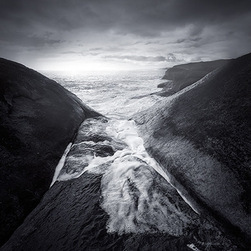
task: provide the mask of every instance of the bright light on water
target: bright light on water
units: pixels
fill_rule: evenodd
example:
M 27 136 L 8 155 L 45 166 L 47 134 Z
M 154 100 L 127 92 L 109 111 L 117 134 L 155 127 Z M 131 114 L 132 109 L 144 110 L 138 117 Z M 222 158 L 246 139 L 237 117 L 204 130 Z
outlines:
M 149 63 L 136 61 L 124 60 L 115 61 L 111 60 L 102 59 L 98 60 L 94 60 L 91 58 L 85 57 L 85 59 L 71 58 L 65 57 L 61 59 L 56 61 L 52 59 L 44 61 L 41 58 L 40 60 L 35 68 L 40 71 L 46 72 L 58 72 L 77 75 L 80 75 L 84 73 L 89 73 L 112 72 L 131 71 L 149 69 L 150 71 L 158 66 L 160 62 L 155 62 L 153 65 L 153 62 Z M 162 61 L 159 67 L 166 66 Z
M 160 79 L 163 75 L 164 71 L 162 68 L 161 70 L 143 71 L 123 71 L 117 72 L 111 71 L 91 73 L 93 72 L 83 72 L 76 75 L 67 73 L 57 72 L 44 73 L 49 77 L 54 79 L 63 86 L 78 96 L 86 104 L 107 117 L 128 118 L 138 111 L 146 109 L 163 98 L 156 95 L 148 95 L 161 90 L 156 87 L 160 83 L 165 81 Z

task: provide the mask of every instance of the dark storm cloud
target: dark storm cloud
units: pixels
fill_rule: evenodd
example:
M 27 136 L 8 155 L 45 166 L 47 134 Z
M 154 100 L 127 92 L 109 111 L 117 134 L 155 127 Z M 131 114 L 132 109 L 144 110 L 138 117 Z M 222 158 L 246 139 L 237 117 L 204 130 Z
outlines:
M 0 7 L 1 29 L 8 29 L 13 32 L 20 31 L 28 32 L 35 31 L 36 24 L 49 28 L 60 30 L 66 30 L 70 31 L 77 28 L 89 30 L 100 30 L 113 29 L 117 32 L 126 33 L 135 33 L 141 35 L 155 35 L 170 28 L 175 28 L 180 25 L 193 24 L 195 25 L 190 35 L 198 35 L 202 31 L 202 27 L 207 24 L 215 24 L 229 21 L 238 18 L 243 15 L 250 13 L 251 5 L 251 0 L 232 1 L 220 0 L 222 1 L 209 0 L 211 1 L 187 0 L 126 0 L 127 1 L 111 0 L 102 1 L 94 0 L 45 0 L 41 1 L 27 0 L 18 1 L 14 0 L 1 0 Z
M 1 32 L 1 41 L 10 43 L 14 44 L 18 44 L 20 46 L 26 46 L 28 45 L 32 47 L 42 47 L 46 45 L 52 45 L 61 43 L 62 41 L 58 39 L 53 39 L 45 35 L 42 36 L 38 35 L 30 35 L 32 34 L 27 35 L 21 32 L 12 33 L 5 30 Z
M 134 56 L 130 55 L 118 56 L 109 55 L 111 56 L 105 56 L 105 58 L 116 59 L 129 60 L 133 61 L 150 62 L 177 62 L 179 61 L 175 56 L 173 53 L 169 53 L 166 57 L 164 56 Z
M 33 48 L 39 50 L 47 46 L 67 46 L 66 51 L 76 51 L 72 47 L 76 34 L 83 34 L 78 44 L 84 47 L 87 40 L 94 43 L 93 48 L 103 48 L 107 52 L 112 51 L 116 52 L 115 47 L 118 51 L 123 47 L 115 41 L 105 39 L 113 34 L 125 38 L 125 43 L 132 44 L 136 41 L 127 36 L 135 36 L 139 42 L 152 49 L 165 44 L 171 44 L 171 40 L 181 45 L 184 51 L 190 48 L 198 48 L 212 41 L 203 38 L 203 36 L 214 36 L 215 41 L 224 38 L 226 42 L 230 39 L 234 39 L 233 45 L 225 49 L 230 56 L 238 54 L 239 48 L 243 47 L 241 52 L 250 50 L 250 45 L 251 0 L 245 0 L 216 0 L 137 0 L 59 0 L 43 0 L 39 1 L 29 0 L 0 0 L 0 54 L 6 51 L 11 52 L 11 46 L 18 46 L 26 48 Z M 141 58 L 140 53 L 133 58 L 127 59 L 138 61 L 150 60 L 155 61 L 169 61 L 168 57 L 158 58 L 159 52 L 155 55 L 151 55 L 147 58 Z M 167 37 L 166 33 L 176 31 L 186 27 L 187 31 L 184 35 L 173 35 L 169 41 L 163 40 L 163 36 Z M 101 42 L 97 34 L 101 34 L 105 40 Z M 102 49 L 95 52 L 91 51 L 89 46 L 90 53 L 102 53 Z M 208 27 L 212 27 L 210 31 L 204 29 Z M 248 41 L 240 45 L 239 41 Z M 218 36 L 213 34 L 218 32 Z

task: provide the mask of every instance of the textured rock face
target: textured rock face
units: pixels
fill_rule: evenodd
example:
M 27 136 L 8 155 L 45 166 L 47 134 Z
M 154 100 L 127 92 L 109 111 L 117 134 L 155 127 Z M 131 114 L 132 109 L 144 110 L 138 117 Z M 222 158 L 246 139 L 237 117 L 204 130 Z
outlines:
M 54 173 L 55 167 L 68 143 L 73 139 L 81 122 L 87 117 L 91 117 L 99 115 L 87 107 L 74 95 L 55 82 L 32 70 L 21 65 L 4 59 L 0 59 L 0 166 L 0 227 L 0 245 L 4 243 L 10 235 L 23 220 L 26 215 L 36 206 L 44 193 L 48 189 Z
M 152 233 L 149 231 L 134 233 L 128 233 L 120 234 L 116 231 L 108 233 L 108 229 L 107 224 L 111 218 L 104 210 L 102 206 L 102 197 L 100 193 L 102 189 L 102 175 L 92 174 L 87 172 L 76 179 L 60 182 L 56 182 L 46 193 L 39 204 L 28 216 L 22 225 L 18 228 L 7 242 L 2 246 L 1 251 L 39 250 L 63 250 L 67 251 L 76 250 L 159 250 L 185 251 L 190 250 L 186 245 L 199 242 L 202 243 L 199 250 L 204 250 L 207 244 L 214 250 L 236 250 L 228 239 L 222 236 L 216 227 L 214 227 L 194 213 L 184 201 L 179 196 L 173 187 L 159 177 L 156 177 L 155 184 L 151 190 L 153 194 L 151 200 L 156 201 L 154 190 L 163 190 L 163 200 L 172 202 L 167 209 L 170 213 L 171 226 L 175 232 L 181 221 L 174 218 L 172 203 L 180 210 L 180 217 L 193 222 L 180 236 L 174 236 L 166 232 L 156 232 L 152 228 Z M 128 217 L 124 217 L 129 227 L 130 224 L 130 212 L 135 206 L 130 204 L 122 206 L 128 209 Z M 156 220 L 149 212 L 149 218 L 145 223 Z M 130 195 L 136 197 L 132 187 Z M 116 223 L 120 227 L 122 219 Z M 127 196 L 123 192 L 120 196 Z M 158 210 L 158 213 L 163 214 L 164 213 Z M 141 228 L 145 225 L 141 223 Z M 121 214 L 116 216 L 120 218 Z M 112 204 L 115 209 L 116 205 Z
M 165 96 L 169 96 L 192 84 L 214 70 L 225 65 L 226 65 L 229 60 L 215 60 L 217 61 L 202 62 L 177 65 L 167 70 L 163 78 L 164 79 L 168 80 L 168 82 L 160 84 L 158 87 L 163 89 L 160 94 L 160 95 Z
M 171 173 L 174 178 L 173 183 L 189 194 L 191 200 L 200 207 L 201 212 L 210 213 L 213 217 L 222 222 L 231 229 L 236 236 L 241 236 L 247 239 L 251 237 L 251 200 L 250 193 L 251 169 L 250 165 L 251 141 L 251 53 L 235 60 L 231 60 L 228 64 L 208 75 L 193 85 L 168 98 L 146 111 L 136 116 L 140 132 L 145 141 L 145 145 L 148 151 L 155 159 L 159 161 L 165 170 Z
M 1 251 L 38 250 L 143 250 L 170 250 L 174 251 L 189 250 L 188 245 L 195 245 L 200 250 L 237 250 L 228 238 L 222 234 L 217 227 L 195 213 L 181 197 L 177 191 L 157 172 L 152 168 L 140 154 L 134 155 L 127 146 L 126 142 L 114 137 L 106 129 L 115 122 L 102 117 L 85 119 L 80 127 L 78 133 L 68 154 L 64 165 L 59 173 L 59 178 L 45 194 L 39 204 L 26 218 L 22 225 L 13 233 L 11 237 L 0 249 Z M 128 131 L 128 124 L 123 124 Z M 131 130 L 129 135 L 133 135 Z
M 64 182 L 56 182 L 53 186 L 45 195 L 42 201 L 15 232 L 7 243 L 3 246 L 1 250 L 6 251 L 10 250 L 14 251 L 23 250 L 63 250 L 67 251 L 72 250 L 134 250 L 139 248 L 143 250 L 154 250 L 157 244 L 160 250 L 166 250 L 162 247 L 168 246 L 171 250 L 179 250 L 180 242 L 187 242 L 186 238 L 178 239 L 174 237 L 162 234 L 156 235 L 140 235 L 133 236 L 132 234 L 118 235 L 117 233 L 107 234 L 106 224 L 109 218 L 100 206 L 100 181 L 101 177 L 96 175 L 86 173 L 77 179 Z

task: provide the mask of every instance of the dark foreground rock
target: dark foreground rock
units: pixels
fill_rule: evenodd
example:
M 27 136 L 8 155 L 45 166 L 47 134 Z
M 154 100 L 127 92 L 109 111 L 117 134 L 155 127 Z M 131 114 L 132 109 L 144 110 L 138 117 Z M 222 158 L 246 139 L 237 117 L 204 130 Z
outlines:
M 209 214 L 214 218 L 222 222 L 226 229 L 230 230 L 235 237 L 239 237 L 248 242 L 251 238 L 251 198 L 250 194 L 251 174 L 251 164 L 250 160 L 251 146 L 251 53 L 231 61 L 223 67 L 215 71 L 193 85 L 172 96 L 167 98 L 150 109 L 137 115 L 135 119 L 138 123 L 140 132 L 145 141 L 145 146 L 150 154 L 173 176 L 173 183 L 182 190 L 188 193 L 188 198 L 196 204 L 202 213 Z
M 74 95 L 55 82 L 32 70 L 24 66 L 4 59 L 0 59 L 0 166 L 0 245 L 4 243 L 32 209 L 36 206 L 51 183 L 55 168 L 68 143 L 72 141 L 81 123 L 85 118 L 99 115 L 87 107 Z
M 195 216 L 194 223 L 190 230 L 179 237 L 170 235 L 163 233 L 148 233 L 128 234 L 118 235 L 116 232 L 112 233 L 107 232 L 107 224 L 109 217 L 101 207 L 100 186 L 101 176 L 99 175 L 85 173 L 77 179 L 61 182 L 56 182 L 52 187 L 45 195 L 40 203 L 25 220 L 23 224 L 16 230 L 9 240 L 1 249 L 1 251 L 30 251 L 37 250 L 41 251 L 56 250 L 66 251 L 91 250 L 113 250 L 120 251 L 124 250 L 128 251 L 135 250 L 156 250 L 189 251 L 188 245 L 200 247 L 204 248 L 209 246 L 213 250 L 238 250 L 236 246 L 231 245 L 231 242 L 225 238 L 212 226 L 207 222 Z M 166 184 L 166 199 L 176 199 L 177 193 L 169 184 Z M 183 205 L 183 210 L 191 213 L 191 209 L 180 199 L 179 205 Z
M 192 84 L 214 70 L 225 65 L 226 65 L 229 60 L 215 60 L 217 61 L 200 62 L 177 65 L 171 68 L 167 69 L 163 78 L 164 79 L 168 80 L 168 82 L 163 83 L 158 86 L 159 88 L 163 88 L 159 95 L 164 96 L 169 96 Z
M 31 250 L 68 250 L 135 250 L 139 245 L 137 239 L 144 238 L 144 242 L 145 248 L 140 250 L 150 250 L 155 244 L 156 236 L 146 236 L 148 237 L 139 236 L 135 238 L 131 235 L 107 234 L 106 225 L 109 216 L 104 212 L 100 206 L 100 176 L 85 173 L 84 175 L 77 179 L 65 182 L 56 183 L 45 195 L 41 203 L 26 219 L 23 225 L 21 225 L 7 243 L 0 249 L 4 251 L 11 250 L 15 251 L 24 250 L 28 251 Z M 178 250 L 176 246 L 179 246 L 180 240 L 174 237 L 164 238 L 160 236 L 161 241 L 173 247 L 173 250 Z
M 102 117 L 87 119 L 83 122 L 72 146 L 66 158 L 65 164 L 61 170 L 58 178 L 61 182 L 56 181 L 46 193 L 40 203 L 30 214 L 1 249 L 1 251 L 58 250 L 72 251 L 79 250 L 157 250 L 188 251 L 192 247 L 196 250 L 220 250 L 233 251 L 238 249 L 218 228 L 207 221 L 194 212 L 171 185 L 151 167 L 142 160 L 137 164 L 139 157 L 128 155 L 119 164 L 118 157 L 114 163 L 112 158 L 121 153 L 126 144 L 108 135 L 105 129 L 109 122 Z M 97 160 L 109 158 L 105 163 L 90 168 L 90 159 L 92 155 Z M 134 162 L 125 162 L 129 158 Z M 123 164 L 122 170 L 118 167 Z M 88 166 L 88 171 L 83 171 Z

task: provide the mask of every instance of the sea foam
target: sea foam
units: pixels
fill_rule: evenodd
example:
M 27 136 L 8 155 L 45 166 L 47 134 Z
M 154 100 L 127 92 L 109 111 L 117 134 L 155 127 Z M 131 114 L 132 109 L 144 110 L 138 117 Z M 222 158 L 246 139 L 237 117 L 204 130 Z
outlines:
M 139 137 L 134 120 L 110 120 L 105 122 L 101 120 L 93 119 L 88 119 L 82 125 L 79 135 L 80 143 L 77 137 L 77 143 L 72 145 L 71 150 L 66 158 L 66 162 L 57 179 L 61 181 L 77 178 L 85 172 L 102 175 L 101 184 L 101 206 L 109 216 L 107 227 L 108 232 L 116 232 L 120 234 L 127 233 L 164 232 L 176 236 L 182 235 L 183 232 L 189 224 L 194 214 L 180 197 L 177 192 L 169 183 L 168 175 L 162 169 L 154 159 L 149 156 L 144 147 L 143 143 L 143 139 Z M 111 147 L 113 152 L 105 153 L 101 153 L 96 150 L 105 145 Z M 90 143 L 90 137 L 97 138 L 97 134 L 103 140 Z M 190 213 L 188 214 L 183 212 L 184 206 Z

